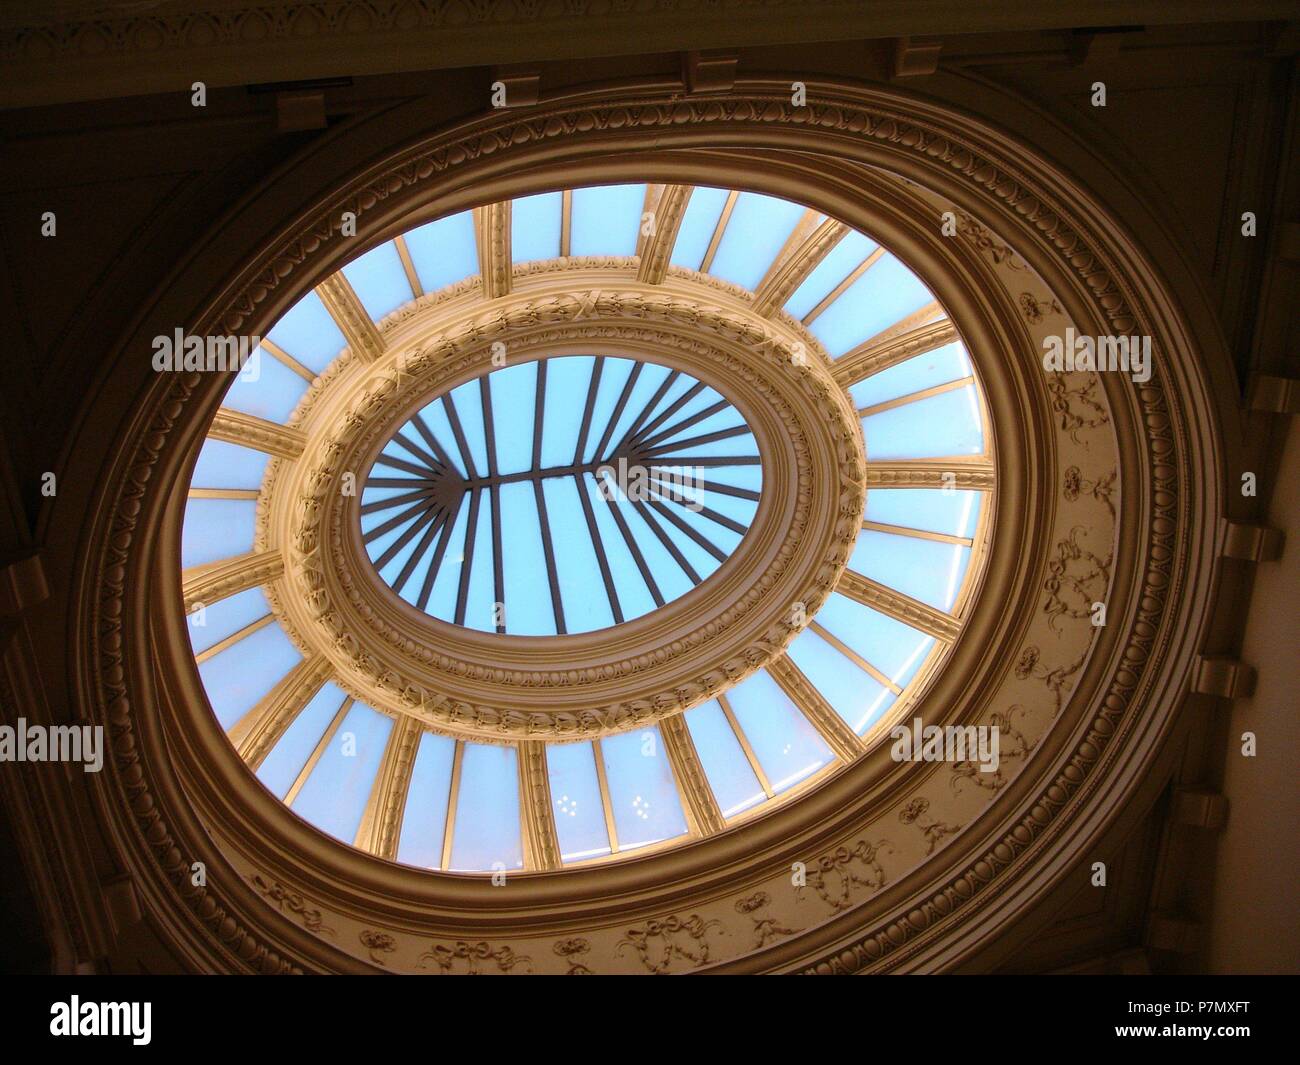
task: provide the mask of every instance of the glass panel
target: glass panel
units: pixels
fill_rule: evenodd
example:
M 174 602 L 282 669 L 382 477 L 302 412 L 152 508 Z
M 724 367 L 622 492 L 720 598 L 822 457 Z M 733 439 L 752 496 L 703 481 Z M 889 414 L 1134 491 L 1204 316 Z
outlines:
M 452 848 L 451 869 L 461 871 L 484 871 L 518 869 L 523 865 L 516 749 L 512 747 L 465 743 L 462 758 L 461 775 Z
M 969 386 L 923 399 L 862 419 L 866 450 L 869 460 L 881 460 L 982 454 L 984 449 L 977 394 L 973 386 Z
M 970 548 L 894 534 L 865 530 L 860 534 L 848 564 L 850 569 L 941 610 L 950 611 L 956 599 L 969 561 Z
M 263 590 L 259 588 L 252 588 L 207 605 L 203 610 L 189 614 L 187 621 L 192 648 L 196 655 L 208 649 L 252 623 L 270 614 L 271 610 Z
M 428 869 L 440 868 L 455 746 L 455 741 L 448 737 L 425 732 L 421 737 L 411 777 L 396 857 L 400 863 Z
M 511 236 L 512 258 L 515 263 L 559 256 L 562 214 L 562 193 L 557 191 L 516 199 L 511 204 Z
M 346 340 L 317 294 L 311 290 L 283 315 L 267 335 L 268 339 L 305 366 L 319 374 L 332 362 L 346 345 Z
M 775 793 L 779 794 L 831 762 L 834 756 L 818 732 L 765 670 L 760 670 L 732 689 L 727 697 L 734 713 Z
M 657 728 L 653 727 L 602 738 L 601 743 L 620 851 L 650 844 L 685 834 L 688 829 L 668 759 Z
M 812 322 L 810 329 L 832 357 L 838 357 L 860 343 L 872 337 L 933 300 L 932 294 L 912 273 L 890 254 L 885 254 Z
M 229 730 L 301 661 L 301 655 L 277 623 L 271 623 L 234 644 L 199 666 L 200 676 L 215 714 L 223 729 Z
M 533 428 L 538 364 L 534 362 L 505 367 L 492 374 L 490 387 L 492 399 L 493 418 L 499 471 L 504 474 L 523 472 L 532 468 Z
M 845 722 L 858 734 L 864 733 L 895 700 L 893 693 L 812 630 L 805 630 L 789 645 L 788 654 L 794 663 Z
M 541 455 L 541 468 L 566 466 L 572 463 L 576 450 L 584 405 L 594 367 L 594 358 L 588 356 L 552 358 L 547 363 L 544 427 Z
M 534 488 L 531 482 L 504 483 L 500 489 L 502 512 L 502 532 L 507 632 L 512 634 L 529 635 L 554 635 L 556 631 Z
M 412 300 L 412 292 L 395 243 L 387 242 L 367 252 L 341 269 L 369 316 L 377 322 L 392 311 Z
M 201 448 L 191 480 L 191 486 L 197 488 L 242 489 L 260 490 L 266 466 L 270 458 L 268 454 L 234 444 L 209 438 Z
M 323 685 L 292 722 L 267 755 L 257 770 L 257 778 L 279 798 L 283 800 L 331 722 L 343 705 L 346 695 L 338 686 L 331 682 Z
M 599 573 L 599 567 L 580 502 L 577 485 L 573 478 L 548 478 L 542 482 L 553 539 L 567 631 L 571 633 L 587 632 L 613 625 L 614 619 Z
M 855 406 L 860 409 L 970 376 L 972 372 L 965 350 L 961 343 L 955 342 L 897 364 L 854 384 L 849 390 Z
M 574 190 L 572 198 L 571 239 L 571 254 L 575 256 L 602 255 L 631 256 L 635 254 L 647 187 L 643 184 L 581 188 Z
M 707 779 L 725 818 L 731 817 L 764 801 L 766 797 L 760 782 L 754 773 L 739 741 L 716 700 L 711 700 L 686 712 L 684 718 Z
M 876 243 L 858 231 L 849 231 L 814 269 L 795 291 L 785 305 L 784 310 L 801 320 L 874 251 Z
M 873 488 L 868 491 L 866 517 L 869 521 L 964 537 L 973 537 L 978 520 L 983 493 L 969 490 L 907 489 L 883 489 Z
M 471 210 L 459 213 L 421 226 L 404 234 L 408 250 L 424 291 L 431 293 L 479 272 L 476 241 Z
M 232 376 L 232 383 L 223 400 L 223 406 L 281 424 L 287 423 L 310 383 L 259 346 L 243 370 Z
M 253 545 L 256 514 L 256 500 L 190 499 L 186 504 L 181 547 L 182 568 L 185 569 L 238 556 L 250 552 Z
M 679 229 L 670 260 L 672 265 L 698 270 L 711 240 L 727 198 L 729 194 L 728 190 L 700 186 L 693 189 Z
M 570 744 L 547 744 L 547 757 L 551 799 L 558 838 L 563 862 L 573 862 L 609 854 L 610 848 L 592 743 L 585 742 Z
M 797 204 L 769 196 L 745 192 L 739 196 L 710 269 L 711 274 L 750 290 L 755 289 L 782 248 L 806 209 Z
M 356 703 L 350 708 L 292 805 L 294 811 L 315 827 L 347 844 L 354 842 L 362 820 L 393 724 L 390 718 L 363 704 Z
M 901 688 L 910 682 L 935 642 L 933 638 L 899 621 L 836 592 L 832 594 L 815 620 Z

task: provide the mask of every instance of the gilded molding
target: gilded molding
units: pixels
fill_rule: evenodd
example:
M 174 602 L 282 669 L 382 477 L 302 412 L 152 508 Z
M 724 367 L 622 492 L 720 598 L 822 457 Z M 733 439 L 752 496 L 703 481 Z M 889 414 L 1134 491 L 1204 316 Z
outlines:
M 879 341 L 869 341 L 851 350 L 836 360 L 833 371 L 836 381 L 846 388 L 868 376 L 913 357 L 941 347 L 959 338 L 955 325 L 948 318 L 936 322 L 924 324 L 898 336 Z
M 214 603 L 242 591 L 269 583 L 282 577 L 285 563 L 279 551 L 256 551 L 227 560 L 186 571 L 183 575 L 183 599 L 186 614 L 192 613 L 198 606 Z
M 512 264 L 511 235 L 511 201 L 502 201 L 476 209 L 474 213 L 482 289 L 486 298 L 492 300 L 508 294 L 511 288 Z
M 860 603 L 878 610 L 941 640 L 951 642 L 957 638 L 961 629 L 960 623 L 952 616 L 936 609 L 850 570 L 846 569 L 840 576 L 837 586 L 838 591 Z
M 803 281 L 850 230 L 848 226 L 834 219 L 827 219 L 782 263 L 777 264 L 771 276 L 764 279 L 755 293 L 754 309 L 756 313 L 765 317 L 783 306 Z
M 331 671 L 328 661 L 321 655 L 303 659 L 258 705 L 232 726 L 228 734 L 231 742 L 250 769 L 255 771 L 298 714 L 329 678 Z
M 861 739 L 832 707 L 791 660 L 783 654 L 768 665 L 768 672 L 791 700 L 816 728 L 836 756 L 846 762 L 854 761 L 865 749 Z
M 686 813 L 699 835 L 711 835 L 721 831 L 726 826 L 721 811 L 710 787 L 683 715 L 677 714 L 662 720 L 659 724 L 660 734 L 675 777 L 682 791 Z
M 654 221 L 653 232 L 646 240 L 640 256 L 637 277 L 643 283 L 656 285 L 662 282 L 668 270 L 669 260 L 692 190 L 691 186 L 675 185 L 666 185 L 652 213 Z
M 208 431 L 208 435 L 216 439 L 252 448 L 283 458 L 292 460 L 301 455 L 306 445 L 306 436 L 299 431 L 231 408 L 222 407 L 218 410 Z
M 543 741 L 525 740 L 517 743 L 523 833 L 525 853 L 525 867 L 530 869 L 555 870 L 562 866 L 547 773 L 546 745 Z
M 349 348 L 364 360 L 373 361 L 383 353 L 384 347 L 383 339 L 378 329 L 342 272 L 338 272 L 321 282 L 316 289 L 320 299 L 346 339 Z

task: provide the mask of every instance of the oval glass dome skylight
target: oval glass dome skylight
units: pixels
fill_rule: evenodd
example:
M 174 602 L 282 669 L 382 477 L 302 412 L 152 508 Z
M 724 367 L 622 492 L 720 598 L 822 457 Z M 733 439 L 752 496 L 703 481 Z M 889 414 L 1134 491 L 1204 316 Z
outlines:
M 394 434 L 375 460 L 361 492 L 360 522 L 365 549 L 380 578 L 405 601 L 439 620 L 487 632 L 532 636 L 585 633 L 630 621 L 682 596 L 713 574 L 740 544 L 757 509 L 763 479 L 758 444 L 739 410 L 722 394 L 680 370 L 628 357 L 571 355 L 496 368 L 433 399 Z

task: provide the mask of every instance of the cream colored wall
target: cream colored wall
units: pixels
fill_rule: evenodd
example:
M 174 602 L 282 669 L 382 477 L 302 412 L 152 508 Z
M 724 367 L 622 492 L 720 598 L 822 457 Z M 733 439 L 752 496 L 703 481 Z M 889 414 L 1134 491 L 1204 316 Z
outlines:
M 1255 695 L 1231 705 L 1230 749 L 1226 760 L 1223 789 L 1230 803 L 1227 825 L 1220 836 L 1215 875 L 1214 904 L 1208 943 L 1208 970 L 1214 973 L 1300 973 L 1300 908 L 1297 904 L 1297 881 L 1300 876 L 1300 700 L 1297 690 L 1297 664 L 1300 660 L 1300 456 L 1300 430 L 1293 424 L 1284 448 L 1270 504 L 1269 523 L 1286 531 L 1287 540 L 1280 560 L 1259 564 L 1240 657 L 1259 671 Z M 1257 735 L 1258 753 L 1254 759 L 1240 755 L 1241 733 L 1250 730 Z

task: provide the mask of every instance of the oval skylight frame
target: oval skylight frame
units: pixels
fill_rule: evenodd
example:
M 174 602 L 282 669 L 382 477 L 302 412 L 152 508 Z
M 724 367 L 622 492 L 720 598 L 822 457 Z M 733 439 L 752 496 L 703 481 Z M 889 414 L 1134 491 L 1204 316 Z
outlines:
M 776 304 L 801 323 L 840 366 L 867 367 L 861 377 L 844 380 L 864 425 L 887 426 L 902 408 L 916 414 L 913 402 L 929 401 L 926 410 L 975 412 L 967 418 L 966 436 L 951 437 L 966 450 L 960 454 L 895 454 L 883 449 L 875 460 L 933 473 L 941 462 L 958 471 L 957 493 L 970 493 L 954 514 L 936 506 L 909 532 L 894 519 L 898 508 L 868 506 L 861 532 L 879 537 L 901 537 L 944 547 L 947 579 L 934 587 L 918 583 L 911 598 L 940 620 L 957 612 L 971 583 L 973 548 L 987 537 L 988 494 L 992 486 L 991 437 L 982 399 L 965 351 L 951 330 L 947 343 L 934 343 L 880 367 L 873 359 L 896 341 L 914 342 L 919 334 L 945 324 L 946 318 L 927 290 L 893 256 L 859 232 L 849 229 L 792 293 L 786 293 Z M 708 786 L 716 790 L 724 827 L 758 814 L 810 788 L 826 772 L 844 763 L 845 755 L 812 725 L 807 708 L 794 695 L 791 674 L 763 669 L 722 694 L 689 709 L 679 717 L 701 757 Z M 420 822 L 417 811 L 436 808 L 416 785 L 421 778 L 420 756 L 406 798 L 407 824 L 392 855 L 397 861 L 425 868 L 457 872 L 490 872 L 499 864 L 510 869 L 526 868 L 519 801 L 524 779 L 522 746 L 497 746 L 422 731 L 418 745 L 429 765 L 445 763 L 447 792 L 440 829 Z M 893 586 L 895 556 L 884 557 L 873 576 L 868 558 L 854 573 L 860 579 L 851 595 L 840 594 L 838 620 L 828 604 L 790 646 L 789 661 L 858 736 L 867 736 L 907 688 L 931 671 L 941 644 L 933 637 L 909 647 L 894 647 L 889 662 L 872 661 L 854 641 L 847 603 L 872 611 L 857 595 L 874 583 Z M 620 763 L 607 749 L 637 748 L 634 738 L 663 753 L 669 745 L 667 728 L 657 725 L 575 744 L 548 741 L 544 745 L 546 760 L 568 747 L 580 752 L 579 764 L 592 763 L 604 811 L 605 849 L 583 841 L 561 846 L 563 866 L 606 860 L 631 852 L 646 853 L 720 830 L 692 824 L 680 774 L 662 760 L 653 799 L 629 780 L 637 775 L 620 769 Z M 329 834 L 366 850 L 371 847 L 367 816 L 359 805 L 344 817 L 338 811 L 340 790 L 329 782 L 338 770 L 330 743 L 339 735 L 357 735 L 385 745 L 398 737 L 392 714 L 355 701 L 328 680 L 295 721 L 296 734 L 312 732 L 312 754 L 293 774 L 285 768 L 292 752 L 273 749 L 258 774 L 290 807 Z M 754 248 L 728 229 L 729 221 L 766 210 L 764 204 L 778 204 L 781 234 L 767 233 L 762 254 L 775 253 L 752 294 L 760 301 L 779 263 L 799 240 L 835 222 L 816 211 L 758 193 L 696 188 L 683 227 L 667 272 L 696 272 L 735 286 L 753 271 Z M 319 381 L 333 360 L 326 348 L 341 338 L 358 341 L 334 307 L 310 292 L 270 330 L 262 362 L 272 380 Z M 414 231 L 352 259 L 332 280 L 352 285 L 353 312 L 359 310 L 378 331 L 388 315 L 400 318 L 405 304 L 382 297 L 380 275 L 409 280 L 412 299 L 421 298 L 416 278 L 424 276 Z M 274 665 L 286 681 L 293 676 L 291 643 L 271 614 L 261 615 L 258 602 L 241 605 L 228 635 L 195 642 L 201 669 L 247 639 L 259 645 L 259 684 Z M 865 298 L 864 275 L 881 265 L 901 277 L 911 278 L 906 302 L 889 306 L 890 319 L 869 326 L 876 332 L 858 337 L 849 327 L 864 328 L 864 320 L 847 317 L 843 300 Z M 640 185 L 635 196 L 620 186 L 599 195 L 586 188 L 545 199 L 545 209 L 558 211 L 556 224 L 561 260 L 576 249 L 565 247 L 568 214 L 586 198 L 624 205 L 644 196 L 643 206 L 650 206 L 650 189 Z M 831 660 L 837 663 L 831 673 L 853 667 L 861 689 L 860 674 L 877 685 L 866 714 L 851 715 L 830 700 L 831 688 L 818 680 Z M 191 492 L 192 506 L 239 507 L 255 501 L 262 469 L 239 469 L 239 483 L 203 487 L 197 471 Z M 260 703 L 226 699 L 227 693 L 209 688 L 218 719 L 235 741 Z M 916 381 L 904 374 L 892 375 L 910 384 L 891 395 L 853 395 L 853 385 L 904 366 L 916 372 Z M 651 818 L 645 804 L 662 811 L 667 806 L 668 825 L 629 840 L 619 837 L 619 824 L 633 825 Z M 573 818 L 574 797 L 554 776 L 548 781 L 556 816 Z M 418 227 L 424 232 L 471 231 L 470 211 Z M 513 818 L 517 828 L 483 849 L 473 842 L 475 832 L 491 824 L 504 825 Z M 327 317 L 338 326 L 313 331 L 317 342 L 310 351 L 290 343 L 290 332 L 312 333 L 311 320 Z M 274 395 L 275 416 L 268 420 L 291 427 L 294 402 Z M 872 498 L 881 499 L 886 491 L 934 493 L 941 490 L 908 482 L 897 489 L 873 489 Z M 959 377 L 938 370 L 943 380 L 933 379 L 940 348 L 948 362 L 963 368 Z M 913 573 L 933 573 L 933 559 L 908 558 L 905 569 Z M 373 757 L 363 763 L 376 782 L 380 778 L 381 760 Z M 769 730 L 774 713 L 789 727 L 779 736 Z M 420 832 L 439 835 L 439 847 L 413 838 Z M 460 793 L 480 796 L 468 806 L 456 800 Z M 663 791 L 665 781 L 676 784 L 676 814 L 671 791 Z M 621 790 L 627 790 L 628 811 L 619 808 Z M 453 287 L 473 278 L 442 278 Z M 211 441 L 231 443 L 230 435 L 213 434 Z M 354 787 L 346 793 L 354 806 L 359 800 Z M 621 226 L 619 240 L 628 241 L 627 226 Z M 610 253 L 626 254 L 633 249 L 619 246 Z M 958 628 L 941 638 L 950 645 Z M 515 255 L 514 268 L 530 261 Z M 871 611 L 888 622 L 898 617 Z M 587 233 L 598 233 L 600 226 L 586 225 Z M 294 331 L 283 328 L 293 317 Z M 723 748 L 734 756 L 727 764 Z M 645 762 L 632 762 L 641 771 Z
M 362 483 L 359 519 L 366 552 L 380 579 L 409 604 L 444 622 L 503 635 L 558 636 L 606 630 L 659 609 L 703 583 L 739 548 L 759 507 L 763 457 L 744 415 L 729 398 L 678 368 L 635 357 L 560 355 L 492 369 L 434 397 L 395 433 L 376 458 Z

